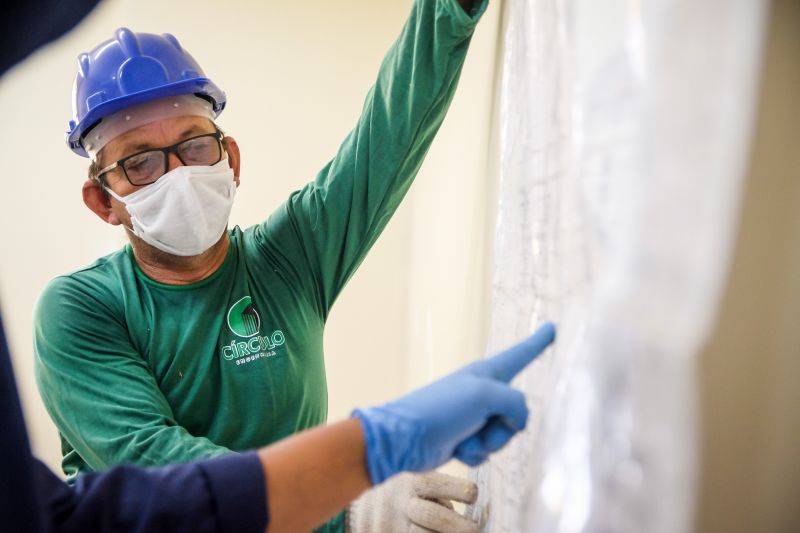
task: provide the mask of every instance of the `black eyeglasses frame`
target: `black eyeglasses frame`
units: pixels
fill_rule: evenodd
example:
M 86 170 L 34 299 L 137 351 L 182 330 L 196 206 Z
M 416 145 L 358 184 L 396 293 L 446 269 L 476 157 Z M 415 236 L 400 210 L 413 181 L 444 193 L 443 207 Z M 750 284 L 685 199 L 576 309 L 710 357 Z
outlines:
M 169 154 L 174 153 L 183 166 L 190 166 L 181 157 L 177 150 L 178 147 L 189 141 L 204 137 L 214 137 L 218 142 L 220 150 L 219 159 L 211 164 L 215 164 L 222 160 L 222 157 L 225 152 L 223 142 L 225 135 L 221 130 L 215 127 L 215 132 L 202 134 L 191 137 L 169 146 L 160 148 L 152 148 L 131 154 L 100 170 L 97 175 L 97 181 L 102 182 L 102 179 L 105 174 L 117 168 L 121 168 L 125 177 L 130 184 L 135 187 L 140 187 L 152 184 L 165 174 L 167 173 L 169 166 Z M 145 183 L 134 183 L 127 174 L 127 170 L 123 164 L 130 159 L 145 153 L 159 151 L 164 153 L 164 172 L 160 175 L 152 180 Z

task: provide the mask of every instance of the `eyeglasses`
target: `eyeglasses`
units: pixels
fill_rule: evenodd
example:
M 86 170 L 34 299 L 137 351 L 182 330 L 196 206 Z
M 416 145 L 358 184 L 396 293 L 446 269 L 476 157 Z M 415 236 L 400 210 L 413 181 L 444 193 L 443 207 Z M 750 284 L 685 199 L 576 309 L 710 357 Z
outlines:
M 219 129 L 215 132 L 196 136 L 167 147 L 147 150 L 127 156 L 100 170 L 98 174 L 98 181 L 105 173 L 121 167 L 127 179 L 133 186 L 142 186 L 150 184 L 156 181 L 168 171 L 170 153 L 174 153 L 184 166 L 209 166 L 218 163 L 222 157 L 222 141 L 224 134 Z

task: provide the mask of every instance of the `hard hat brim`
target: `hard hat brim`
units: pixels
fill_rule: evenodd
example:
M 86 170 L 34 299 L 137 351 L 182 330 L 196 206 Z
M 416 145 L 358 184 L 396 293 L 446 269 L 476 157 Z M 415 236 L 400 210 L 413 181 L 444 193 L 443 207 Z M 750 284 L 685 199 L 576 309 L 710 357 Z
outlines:
M 105 117 L 132 106 L 144 103 L 164 97 L 191 94 L 208 99 L 211 103 L 215 118 L 224 109 L 226 102 L 225 93 L 220 89 L 208 78 L 200 77 L 177 82 L 134 93 L 127 94 L 101 103 L 93 107 L 72 130 L 66 133 L 67 142 L 71 150 L 82 157 L 89 157 L 82 143 L 83 136 Z

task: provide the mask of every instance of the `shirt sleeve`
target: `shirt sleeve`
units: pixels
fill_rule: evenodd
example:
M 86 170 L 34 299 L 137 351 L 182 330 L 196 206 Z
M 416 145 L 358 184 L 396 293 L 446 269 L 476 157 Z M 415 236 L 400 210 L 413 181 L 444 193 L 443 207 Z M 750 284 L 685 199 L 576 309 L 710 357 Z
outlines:
M 274 256 L 282 256 L 296 269 L 299 264 L 307 265 L 309 277 L 314 280 L 314 298 L 322 316 L 326 317 L 332 303 L 372 246 L 405 195 L 418 171 L 453 97 L 473 30 L 487 6 L 487 0 L 478 2 L 468 15 L 455 0 L 417 0 L 400 36 L 383 60 L 376 83 L 368 93 L 360 118 L 335 155 L 311 183 L 291 195 L 288 201 L 255 230 L 255 239 Z
M 217 456 L 230 451 L 205 438 L 193 436 L 177 422 L 148 365 L 132 345 L 125 324 L 118 318 L 119 314 L 83 284 L 68 277 L 60 277 L 49 284 L 38 301 L 34 315 L 34 346 L 36 379 L 44 404 L 64 439 L 92 470 L 102 470 L 117 464 L 132 463 L 144 466 L 152 466 Z M 71 477 L 79 473 L 76 467 L 66 465 L 65 472 Z
M 0 476 L 0 517 L 3 533 L 39 533 L 43 527 L 34 477 L 35 465 L 31 455 L 28 438 L 10 359 L 1 318 L 0 319 L 0 428 Z
M 245 454 L 235 454 L 189 464 L 152 469 L 119 466 L 105 472 L 88 474 L 79 478 L 73 489 L 69 487 L 39 461 L 36 466 L 36 481 L 47 529 L 54 533 L 85 533 L 109 531 L 168 531 L 178 533 L 264 533 L 268 523 L 266 487 L 261 464 L 256 454 L 252 452 Z

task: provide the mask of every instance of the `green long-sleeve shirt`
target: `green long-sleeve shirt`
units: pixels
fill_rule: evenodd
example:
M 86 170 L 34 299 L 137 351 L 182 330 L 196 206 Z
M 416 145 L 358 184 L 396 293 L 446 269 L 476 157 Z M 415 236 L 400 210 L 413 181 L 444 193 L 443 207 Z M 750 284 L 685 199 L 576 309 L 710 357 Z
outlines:
M 231 246 L 223 265 L 207 279 L 190 285 L 170 286 L 151 281 L 138 267 L 129 246 L 102 258 L 86 268 L 54 279 L 46 288 L 35 310 L 34 333 L 37 379 L 43 400 L 61 435 L 64 471 L 69 477 L 121 463 L 153 465 L 184 461 L 262 446 L 327 421 L 327 392 L 323 353 L 323 328 L 332 304 L 386 224 L 410 186 L 452 99 L 473 29 L 487 3 L 483 0 L 468 16 L 454 0 L 417 0 L 403 32 L 384 59 L 376 83 L 367 96 L 361 117 L 336 154 L 311 183 L 295 193 L 265 221 L 244 231 L 237 227 L 230 231 Z

